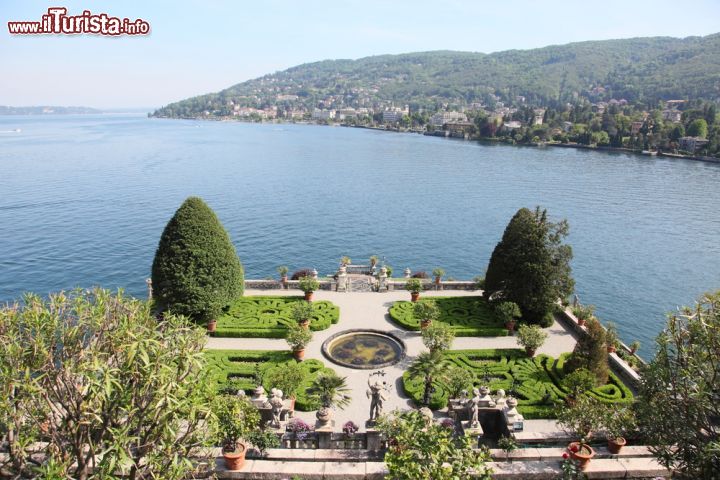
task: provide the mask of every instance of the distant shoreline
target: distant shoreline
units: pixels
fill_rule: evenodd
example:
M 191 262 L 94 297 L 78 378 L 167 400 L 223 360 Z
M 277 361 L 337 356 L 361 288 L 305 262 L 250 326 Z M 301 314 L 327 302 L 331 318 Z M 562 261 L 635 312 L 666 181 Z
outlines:
M 648 157 L 662 157 L 678 159 L 699 161 L 720 164 L 720 158 L 703 156 L 676 154 L 659 151 L 645 152 L 626 148 L 605 146 L 594 146 L 575 143 L 546 142 L 542 143 L 509 143 L 497 138 L 486 138 L 482 137 L 472 138 L 462 138 L 445 135 L 434 135 L 425 131 L 409 130 L 403 130 L 396 128 L 385 128 L 377 126 L 337 124 L 331 125 L 307 121 L 291 122 L 285 121 L 259 122 L 247 121 L 231 118 L 172 117 L 157 117 L 148 115 L 153 119 L 212 121 L 245 123 L 274 124 L 278 125 L 287 124 L 345 127 L 396 133 L 419 134 L 442 138 L 516 147 L 520 146 L 540 148 L 550 147 L 571 148 L 595 151 L 625 153 Z

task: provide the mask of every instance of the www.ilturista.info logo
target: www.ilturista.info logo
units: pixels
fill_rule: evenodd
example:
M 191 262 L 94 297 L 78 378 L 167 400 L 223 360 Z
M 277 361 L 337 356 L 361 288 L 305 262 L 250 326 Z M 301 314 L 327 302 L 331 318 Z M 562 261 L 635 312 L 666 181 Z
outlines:
M 81 15 L 67 16 L 67 9 L 63 7 L 52 7 L 47 9 L 47 14 L 43 15 L 40 21 L 22 21 L 8 22 L 8 29 L 10 34 L 23 35 L 54 34 L 90 34 L 116 36 L 125 35 L 147 35 L 150 31 L 150 24 L 142 19 L 131 20 L 127 18 L 112 17 L 104 13 L 94 14 L 86 9 Z

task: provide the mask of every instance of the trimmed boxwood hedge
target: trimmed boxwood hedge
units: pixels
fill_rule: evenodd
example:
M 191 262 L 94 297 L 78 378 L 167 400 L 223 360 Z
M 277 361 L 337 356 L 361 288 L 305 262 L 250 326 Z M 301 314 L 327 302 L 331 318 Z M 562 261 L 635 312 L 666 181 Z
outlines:
M 509 333 L 504 327 L 504 323 L 494 312 L 485 299 L 480 296 L 467 296 L 463 297 L 432 297 L 441 311 L 438 321 L 446 323 L 452 327 L 456 336 L 505 336 Z M 403 328 L 416 331 L 420 330 L 420 320 L 415 318 L 413 314 L 413 303 L 409 301 L 398 301 L 391 306 L 389 312 L 391 318 Z
M 263 378 L 269 378 L 269 373 L 278 368 L 284 368 L 288 364 L 297 362 L 290 351 L 236 350 L 204 350 L 204 355 L 207 362 L 207 367 L 216 384 L 219 391 L 233 393 L 240 389 L 244 390 L 247 394 L 251 394 L 255 387 L 255 375 L 258 370 Z M 322 361 L 309 359 L 299 363 L 307 372 L 307 376 L 297 395 L 295 409 L 302 411 L 311 411 L 319 408 L 319 404 L 309 399 L 306 391 L 320 372 L 331 373 L 335 371 L 325 367 Z M 264 382 L 263 386 L 268 392 L 275 387 Z
M 473 375 L 473 384 L 467 386 L 468 390 L 485 383 L 483 379 L 486 374 L 489 379 L 488 383 L 492 392 L 502 388 L 508 393 L 513 388 L 513 394 L 518 400 L 518 409 L 526 419 L 543 418 L 555 418 L 555 404 L 564 400 L 569 392 L 561 385 L 564 375 L 562 367 L 570 353 L 563 354 L 558 360 L 543 354 L 530 359 L 522 349 L 489 349 L 485 350 L 451 350 L 444 353 L 448 362 L 465 369 Z M 587 394 L 605 403 L 630 403 L 634 399 L 631 390 L 611 371 L 608 383 L 592 390 Z M 406 394 L 419 404 L 423 393 L 423 383 L 421 378 L 411 378 L 407 372 L 403 375 L 403 387 Z M 448 390 L 441 380 L 434 383 L 435 391 L 431 399 L 431 409 L 439 409 L 445 407 L 448 401 Z
M 293 304 L 299 301 L 303 301 L 303 297 L 287 296 L 249 296 L 238 299 L 225 308 L 223 314 L 218 319 L 214 336 L 223 337 L 284 338 L 289 325 L 296 323 L 291 316 Z M 339 307 L 328 301 L 312 301 L 315 312 L 311 319 L 310 328 L 314 331 L 323 330 L 328 328 L 339 320 Z

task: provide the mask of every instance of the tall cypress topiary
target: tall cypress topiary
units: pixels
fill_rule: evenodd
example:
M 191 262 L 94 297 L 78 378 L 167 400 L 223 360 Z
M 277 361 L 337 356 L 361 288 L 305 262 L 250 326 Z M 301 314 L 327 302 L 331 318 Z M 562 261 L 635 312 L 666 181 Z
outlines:
M 152 279 L 156 300 L 160 309 L 185 315 L 199 322 L 205 322 L 216 317 L 223 307 L 242 294 L 244 287 L 244 275 L 242 266 L 228 234 L 215 214 L 203 200 L 197 197 L 188 197 L 168 223 L 162 233 L 152 266 Z
M 608 355 L 604 330 L 597 319 L 593 317 L 587 321 L 587 334 L 580 337 L 571 355 L 565 363 L 563 367 L 565 373 L 569 374 L 581 368 L 586 369 L 593 373 L 597 381 L 596 385 L 603 385 L 607 383 L 609 374 Z
M 523 321 L 549 326 L 552 322 L 551 310 L 554 302 L 559 298 L 565 298 L 573 291 L 574 285 L 569 264 L 572 254 L 571 246 L 561 243 L 568 231 L 567 221 L 554 223 L 548 221 L 546 211 L 538 209 L 533 212 L 526 208 L 520 209 L 513 217 L 506 228 L 501 241 L 496 245 L 489 263 L 485 279 L 485 294 L 487 298 L 492 297 L 516 303 L 521 308 Z

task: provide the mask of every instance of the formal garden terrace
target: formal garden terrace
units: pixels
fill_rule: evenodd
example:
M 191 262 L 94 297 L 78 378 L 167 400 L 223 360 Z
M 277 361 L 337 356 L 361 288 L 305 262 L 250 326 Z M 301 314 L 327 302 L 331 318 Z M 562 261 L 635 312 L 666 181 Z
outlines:
M 288 279 L 288 267 L 278 267 L 278 279 L 247 280 L 234 247 L 215 214 L 198 198 L 188 198 L 167 225 L 158 245 L 145 301 L 98 288 L 26 298 L 0 309 L 0 477 L 16 478 L 240 478 L 392 478 L 404 480 L 435 478 L 649 478 L 680 472 L 690 478 L 714 478 L 720 464 L 713 446 L 720 412 L 710 392 L 716 392 L 720 294 L 709 294 L 671 318 L 658 344 L 659 353 L 648 368 L 618 337 L 612 323 L 601 324 L 589 306 L 572 297 L 571 250 L 562 243 L 568 225 L 549 221 L 544 210 L 519 209 L 492 254 L 485 277 L 469 281 L 443 281 L 445 271 L 395 273 L 372 256 L 367 265 L 355 265 L 344 256 L 337 271 L 323 276 L 313 269 L 298 270 Z M 682 417 L 686 408 L 706 416 Z

